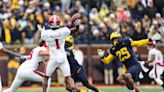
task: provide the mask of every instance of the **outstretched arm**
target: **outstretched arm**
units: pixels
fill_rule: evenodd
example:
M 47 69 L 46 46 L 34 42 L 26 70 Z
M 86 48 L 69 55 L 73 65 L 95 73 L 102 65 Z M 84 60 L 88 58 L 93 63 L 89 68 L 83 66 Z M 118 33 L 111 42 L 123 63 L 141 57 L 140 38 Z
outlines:
M 23 56 L 21 55 L 16 53 L 7 49 L 3 48 L 0 50 L 3 51 L 3 52 L 8 54 L 13 55 L 20 58 Z
M 70 23 L 69 21 L 70 25 L 71 26 L 67 26 L 72 32 L 78 30 L 80 22 L 81 14 L 79 13 L 75 13 L 71 18 Z M 68 23 L 67 25 L 69 25 Z
M 76 20 L 72 23 L 71 21 L 69 22 L 68 23 L 66 26 L 67 27 L 72 31 L 70 32 L 73 32 L 79 29 L 80 21 L 78 18 L 77 20 Z
M 150 39 L 146 39 L 135 41 L 134 42 L 131 38 L 131 46 L 141 46 L 146 45 L 153 40 Z
M 49 52 L 47 51 L 39 51 L 38 55 L 41 56 L 49 56 Z
M 99 56 L 100 56 L 103 63 L 105 64 L 109 64 L 115 57 L 115 56 L 111 54 L 105 53 L 105 51 L 101 49 L 98 49 L 97 52 Z
M 105 57 L 101 57 L 103 58 L 101 59 L 104 64 L 108 64 L 113 60 L 115 56 L 111 54 L 110 53 L 107 57 L 103 56 Z
M 0 51 L 1 51 L 8 54 L 16 56 L 16 57 L 20 57 L 21 58 L 23 56 L 12 51 L 8 50 L 4 48 L 2 43 L 0 41 Z

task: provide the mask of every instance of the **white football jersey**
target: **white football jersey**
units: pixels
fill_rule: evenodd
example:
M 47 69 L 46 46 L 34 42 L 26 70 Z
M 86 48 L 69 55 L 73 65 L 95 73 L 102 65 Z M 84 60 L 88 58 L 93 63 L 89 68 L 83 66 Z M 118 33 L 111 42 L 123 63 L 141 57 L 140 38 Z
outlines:
M 37 69 L 39 65 L 40 62 L 44 62 L 45 61 L 45 57 L 44 56 L 40 56 L 38 55 L 39 51 L 46 51 L 46 48 L 42 46 L 43 47 L 37 46 L 39 47 L 35 47 L 31 52 L 29 55 L 29 57 L 21 66 L 29 68 Z
M 154 65 L 159 62 L 163 62 L 163 56 L 160 50 L 156 49 L 157 48 L 153 48 L 149 50 L 148 56 L 148 60 L 149 62 L 154 54 L 155 58 L 153 62 L 152 60 L 151 64 L 150 62 L 149 65 Z
M 50 53 L 50 55 L 54 54 L 55 53 L 59 52 L 59 51 L 64 53 L 65 51 L 64 47 L 65 43 L 65 38 L 70 35 L 71 32 L 69 28 L 67 27 L 61 27 L 61 28 L 54 30 L 50 29 L 42 31 L 41 34 L 41 39 L 47 42 L 48 44 L 49 49 Z

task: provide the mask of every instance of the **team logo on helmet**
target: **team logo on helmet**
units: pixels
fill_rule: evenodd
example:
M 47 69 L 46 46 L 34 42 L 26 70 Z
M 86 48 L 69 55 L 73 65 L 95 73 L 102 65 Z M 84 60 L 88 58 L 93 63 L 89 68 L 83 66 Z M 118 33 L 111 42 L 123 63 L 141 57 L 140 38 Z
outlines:
M 48 22 L 50 27 L 54 28 L 58 28 L 60 26 L 61 20 L 59 16 L 55 15 L 54 15 L 50 17 Z
M 110 36 L 110 39 L 111 41 L 116 38 L 121 38 L 121 34 L 117 32 L 113 32 Z
M 113 45 L 115 46 L 120 43 L 121 38 L 122 38 L 121 34 L 117 32 L 113 32 L 110 36 L 110 40 L 111 40 Z M 113 40 L 117 38 L 119 40 Z

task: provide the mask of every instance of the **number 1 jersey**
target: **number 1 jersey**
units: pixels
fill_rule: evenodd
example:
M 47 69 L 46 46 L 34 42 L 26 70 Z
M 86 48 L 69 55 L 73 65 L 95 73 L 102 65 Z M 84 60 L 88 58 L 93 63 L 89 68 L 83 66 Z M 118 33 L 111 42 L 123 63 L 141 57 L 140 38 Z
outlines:
M 70 32 L 69 28 L 65 27 L 60 27 L 62 28 L 54 29 L 48 29 L 41 32 L 41 39 L 47 42 L 48 44 L 49 49 L 50 53 L 50 55 L 54 54 L 53 55 L 59 51 L 65 53 L 64 45 L 65 43 L 65 38 L 70 35 L 71 31 Z

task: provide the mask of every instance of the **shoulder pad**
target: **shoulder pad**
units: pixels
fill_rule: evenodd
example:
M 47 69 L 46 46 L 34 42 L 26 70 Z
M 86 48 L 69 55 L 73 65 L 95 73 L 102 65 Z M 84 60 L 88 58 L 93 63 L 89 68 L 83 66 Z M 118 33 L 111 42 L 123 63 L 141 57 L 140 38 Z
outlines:
M 125 40 L 123 41 L 127 41 L 131 39 L 132 38 L 127 37 L 123 39 Z
M 124 38 L 123 42 L 130 44 L 133 40 L 131 38 L 127 37 L 125 38 Z

